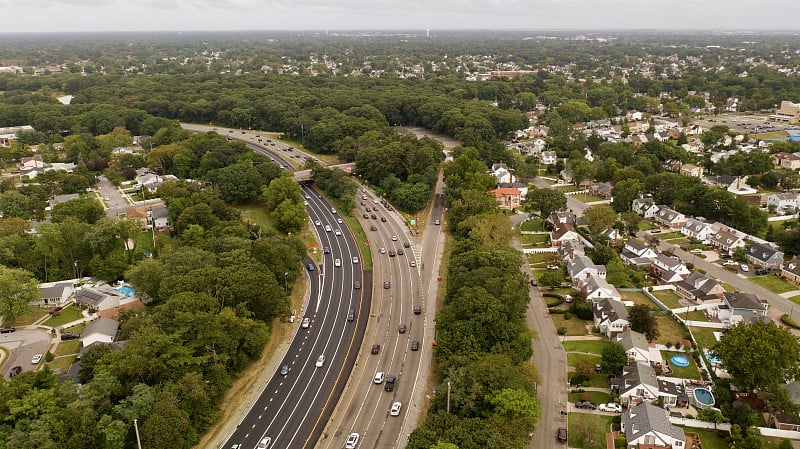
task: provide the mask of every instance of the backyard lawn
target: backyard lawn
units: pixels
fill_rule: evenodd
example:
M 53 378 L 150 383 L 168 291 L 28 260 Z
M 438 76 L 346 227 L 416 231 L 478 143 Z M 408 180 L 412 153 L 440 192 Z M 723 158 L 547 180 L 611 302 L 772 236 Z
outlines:
M 728 449 L 728 445 L 725 439 L 717 434 L 715 430 L 711 429 L 700 429 L 687 427 L 683 427 L 687 438 L 687 447 L 692 447 L 689 442 L 688 438 L 695 434 L 698 436 L 703 449 Z
M 581 194 L 570 195 L 571 197 L 576 199 L 581 202 L 588 203 L 600 201 L 604 201 L 606 199 L 604 198 L 599 196 L 591 195 L 583 193 L 579 193 Z
M 27 311 L 22 315 L 18 317 L 12 322 L 8 323 L 8 325 L 17 326 L 21 326 L 30 325 L 37 321 L 48 314 L 48 309 L 41 308 L 32 306 L 28 306 Z
M 591 355 L 579 353 L 567 353 L 567 360 L 568 366 L 576 367 L 578 360 L 589 360 L 593 365 L 601 363 L 602 357 L 595 355 Z
M 647 220 L 643 220 L 638 222 L 638 229 L 644 231 L 650 230 L 655 228 L 658 227 L 651 222 L 652 221 Z
M 679 232 L 670 232 L 666 233 L 662 233 L 657 235 L 658 238 L 662 240 L 675 240 L 677 239 L 686 240 L 686 236 Z
M 541 232 L 545 230 L 543 225 L 544 221 L 540 218 L 535 218 L 537 219 L 528 220 L 522 223 L 519 228 L 522 232 L 523 231 Z
M 697 344 L 700 348 L 710 349 L 712 347 L 717 343 L 717 341 L 713 333 L 716 329 L 696 327 L 691 327 L 691 330 Z
M 664 361 L 668 361 L 673 373 L 668 376 L 689 379 L 700 379 L 700 371 L 695 362 L 689 354 L 672 351 L 661 351 L 662 357 Z M 686 356 L 689 360 L 689 365 L 686 367 L 681 367 L 677 366 L 671 362 L 671 358 L 677 354 L 681 354 Z
M 579 413 L 572 413 L 568 415 L 569 426 L 568 427 L 568 443 L 569 447 L 579 447 L 585 449 L 606 449 L 605 434 L 611 431 L 611 421 L 615 417 L 595 414 Z
M 563 314 L 551 314 L 551 317 L 557 330 L 562 327 L 565 327 L 567 331 L 565 335 L 568 336 L 582 336 L 589 335 L 591 331 L 591 325 L 592 327 L 594 322 L 581 320 L 574 316 L 569 320 L 565 320 Z
M 522 234 L 519 238 L 520 242 L 524 245 L 545 246 L 549 246 L 549 234 Z
M 59 342 L 58 346 L 54 352 L 54 356 L 59 356 L 75 354 L 79 352 L 81 342 L 78 340 L 73 340 L 69 341 Z
M 700 321 L 709 321 L 706 316 L 705 310 L 691 310 L 687 313 L 683 312 L 679 314 L 680 318 L 685 320 Z
M 556 253 L 536 253 L 527 255 L 528 263 L 532 265 L 537 264 L 542 264 L 551 263 L 555 262 L 558 263 L 558 257 Z
M 57 327 L 70 322 L 78 320 L 82 318 L 81 311 L 73 306 L 69 306 L 54 314 L 49 318 L 42 323 L 43 325 L 53 327 Z
M 778 294 L 799 289 L 798 287 L 780 278 L 773 274 L 749 277 L 749 280 L 773 292 Z
M 568 341 L 562 342 L 566 352 L 580 352 L 601 355 L 604 349 L 612 343 L 606 340 L 584 340 L 582 341 Z
M 671 290 L 660 290 L 651 292 L 650 293 L 659 300 L 670 309 L 685 307 L 679 302 L 680 296 Z
M 664 344 L 669 343 L 675 344 L 680 340 L 686 338 L 683 326 L 679 323 L 670 315 L 656 315 L 656 320 L 658 324 L 659 336 L 654 343 Z
M 661 311 L 662 309 L 655 303 L 651 300 L 643 293 L 639 291 L 620 291 L 621 296 L 623 301 L 632 301 L 636 304 L 645 304 L 653 310 Z

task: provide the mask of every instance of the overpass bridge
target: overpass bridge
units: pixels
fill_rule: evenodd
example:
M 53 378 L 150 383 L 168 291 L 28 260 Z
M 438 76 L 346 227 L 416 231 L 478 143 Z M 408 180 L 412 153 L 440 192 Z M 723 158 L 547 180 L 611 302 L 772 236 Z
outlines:
M 313 179 L 311 174 L 311 170 L 307 169 L 302 170 L 298 170 L 294 171 L 293 177 L 295 181 L 308 181 Z M 348 173 L 352 173 L 355 169 L 355 163 L 343 163 L 345 164 L 328 165 L 325 167 L 333 169 L 339 169 Z

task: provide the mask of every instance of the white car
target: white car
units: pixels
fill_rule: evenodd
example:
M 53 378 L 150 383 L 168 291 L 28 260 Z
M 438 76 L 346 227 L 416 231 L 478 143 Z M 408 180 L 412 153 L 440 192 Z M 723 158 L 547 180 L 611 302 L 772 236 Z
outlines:
M 309 205 L 308 201 L 304 200 L 303 203 L 306 207 L 307 206 Z
M 31 363 L 34 364 L 38 364 L 41 360 L 43 356 L 41 355 L 43 354 L 35 354 L 32 359 Z
M 352 259 L 352 263 L 354 264 L 358 264 L 359 262 L 359 258 L 357 257 L 353 257 Z
M 268 447 L 271 442 L 271 437 L 264 437 L 259 443 L 257 447 L 257 449 L 264 449 L 268 448 Z
M 415 260 L 411 260 L 409 263 L 410 266 L 412 267 L 416 267 L 416 263 Z
M 343 224 L 343 220 L 341 218 L 337 218 L 337 220 L 336 220 L 338 224 Z
M 394 234 L 391 238 L 392 241 L 397 241 L 398 239 L 399 238 L 395 235 Z
M 385 254 L 386 253 L 386 249 L 383 247 L 382 246 L 379 250 L 379 251 L 381 254 Z
M 340 230 L 337 228 L 334 232 L 336 236 L 340 236 L 342 235 Z
M 332 208 L 330 209 L 332 214 L 336 214 L 337 212 L 337 211 L 334 207 L 330 207 Z
M 301 323 L 301 328 L 309 328 L 310 326 L 310 318 L 306 317 L 304 317 Z
M 331 229 L 330 225 L 325 225 L 325 231 L 328 232 L 332 232 L 332 227 Z
M 385 375 L 384 372 L 379 372 L 376 372 L 374 376 L 373 381 L 376 384 L 381 384 L 384 380 Z
M 728 266 L 737 265 L 737 262 L 732 260 L 728 260 L 724 262 L 723 261 L 722 266 Z
M 321 222 L 318 220 L 317 220 L 314 222 L 316 226 L 321 226 Z
M 614 403 L 605 403 L 607 404 L 602 404 L 598 407 L 599 411 L 609 412 L 620 413 L 622 412 L 622 408 L 621 405 Z
M 324 355 L 320 355 L 317 360 L 315 364 L 316 367 L 318 368 L 323 367 L 325 361 L 325 357 Z
M 394 402 L 391 407 L 390 411 L 390 415 L 393 416 L 399 416 L 401 410 L 402 404 L 401 402 Z
M 741 263 L 740 268 L 743 272 L 748 272 L 749 270 L 749 269 L 748 265 L 744 264 L 742 264 Z
M 334 264 L 336 267 L 340 267 L 341 265 L 341 259 L 337 258 L 336 260 L 335 258 Z
M 345 449 L 355 449 L 358 443 L 360 435 L 359 434 L 354 432 L 349 435 L 346 441 L 345 445 Z
M 550 264 L 551 265 L 547 265 L 547 269 L 550 270 L 559 270 L 560 268 L 559 266 Z

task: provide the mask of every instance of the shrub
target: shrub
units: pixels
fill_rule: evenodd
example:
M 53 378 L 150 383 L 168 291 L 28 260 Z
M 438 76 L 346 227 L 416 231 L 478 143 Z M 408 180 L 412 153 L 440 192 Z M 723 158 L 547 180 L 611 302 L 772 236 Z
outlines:
M 669 341 L 665 343 L 665 346 L 668 348 L 672 348 L 673 344 L 672 346 L 672 342 L 669 342 Z
M 558 335 L 566 335 L 567 331 L 566 327 L 559 327 L 557 331 Z
M 572 316 L 572 313 L 570 311 L 566 311 L 564 314 L 564 319 L 567 320 L 571 320 Z
M 548 311 L 551 314 L 565 314 L 567 311 L 563 309 L 561 309 L 549 308 Z
M 585 320 L 593 320 L 593 313 L 591 304 L 581 301 L 574 301 L 570 306 L 569 310 L 580 319 Z
M 800 325 L 787 314 L 783 314 L 780 319 L 782 323 L 786 325 L 795 329 L 800 329 Z

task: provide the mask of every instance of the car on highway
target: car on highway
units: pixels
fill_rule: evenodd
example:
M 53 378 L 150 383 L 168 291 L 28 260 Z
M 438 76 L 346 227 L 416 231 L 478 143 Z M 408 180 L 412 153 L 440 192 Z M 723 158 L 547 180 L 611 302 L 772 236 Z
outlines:
M 342 235 L 341 231 L 337 228 L 334 232 L 334 233 L 336 236 L 340 236 Z
M 319 220 L 315 220 L 315 222 L 314 222 L 316 226 L 321 226 L 321 221 Z
M 330 254 L 331 252 L 331 251 L 330 247 L 324 247 L 323 250 L 324 254 Z
M 357 290 L 360 289 L 361 289 L 361 282 L 359 281 L 354 281 L 353 288 Z
M 404 248 L 410 248 L 410 246 L 411 246 L 409 242 L 404 242 L 403 245 Z
M 392 392 L 394 389 L 396 381 L 396 377 L 394 376 L 390 376 L 386 378 L 386 381 L 384 385 L 384 390 L 388 392 Z
M 325 225 L 324 229 L 325 229 L 326 232 L 332 232 L 332 229 L 330 225 Z
M 365 210 L 367 212 L 371 212 L 371 208 L 370 207 L 366 207 Z
M 359 262 L 359 258 L 357 257 L 353 257 L 352 259 L 352 263 L 354 264 L 358 264 Z
M 422 310 L 420 305 L 418 304 L 417 304 L 413 306 L 413 312 L 416 316 L 417 315 L 421 314 L 421 310 Z
M 345 449 L 355 449 L 358 443 L 360 436 L 359 434 L 354 432 L 349 435 L 345 443 Z
M 287 364 L 283 364 L 280 369 L 280 375 L 285 376 L 288 374 L 289 369 L 289 365 Z
M 599 408 L 598 406 L 599 411 L 609 412 L 620 413 L 622 412 L 622 408 L 621 405 L 614 403 L 606 403 L 604 404 L 600 404 Z
M 310 318 L 308 317 L 304 317 L 301 323 L 301 328 L 309 328 L 310 326 Z
M 343 224 L 343 220 L 341 218 L 337 218 L 337 220 L 336 220 L 338 224 Z
M 319 368 L 323 367 L 325 361 L 325 357 L 324 355 L 320 355 L 316 361 L 315 365 L 318 369 Z
M 397 250 L 397 254 L 400 255 L 404 255 L 404 250 L 402 248 L 398 248 Z
M 394 250 L 390 250 L 389 252 L 389 256 L 391 257 L 395 257 L 396 256 L 396 252 Z
M 364 213 L 362 217 L 365 219 L 369 219 L 369 214 L 365 213 Z
M 410 349 L 413 351 L 417 351 L 419 348 L 419 341 L 415 340 L 413 340 L 410 345 Z
M 412 267 L 416 267 L 416 263 L 415 260 L 411 260 L 409 263 L 410 266 Z
M 34 364 L 38 364 L 42 359 L 42 354 L 35 354 L 32 359 L 31 363 Z
M 387 221 L 385 217 L 381 216 L 383 217 L 380 218 L 381 222 L 385 222 Z
M 313 272 L 315 271 L 315 267 L 312 263 L 308 263 L 310 264 L 307 264 L 307 269 L 309 272 Z
M 377 226 L 373 224 L 372 226 L 371 224 L 371 230 L 373 231 L 377 231 Z
M 303 203 L 305 206 L 308 206 L 309 204 L 307 200 L 304 200 Z
M 271 442 L 271 437 L 264 437 L 259 443 L 257 446 L 257 449 L 267 449 L 269 445 Z
M 337 258 L 334 261 L 335 268 L 336 267 L 340 267 L 341 265 L 341 259 Z
M 355 316 L 355 311 L 352 309 L 351 308 L 348 312 L 347 317 L 347 321 L 353 321 Z
M 380 353 L 380 344 L 373 344 L 371 350 L 371 354 L 376 355 Z
M 330 210 L 332 214 L 336 214 L 337 212 L 337 210 L 333 207 L 332 206 Z
M 436 225 L 440 225 L 440 220 L 438 219 L 436 219 L 434 223 Z
M 377 371 L 374 376 L 373 381 L 375 384 L 379 384 L 383 383 L 385 377 L 385 373 L 381 371 Z
M 594 410 L 598 407 L 595 404 L 589 401 L 579 401 L 575 403 L 575 407 L 577 408 Z
M 16 329 L 13 327 L 3 327 L 5 328 L 0 328 L 0 334 L 11 333 L 15 332 Z
M 396 402 L 392 403 L 390 410 L 390 416 L 399 416 L 402 407 L 402 403 L 398 401 L 399 402 Z
M 406 324 L 401 323 L 398 327 L 398 331 L 401 335 L 402 334 L 406 333 L 407 328 Z
M 394 234 L 391 238 L 392 241 L 397 241 L 398 239 L 399 238 L 395 235 Z
M 389 289 L 391 285 L 390 282 L 391 281 L 384 281 L 383 285 L 384 287 L 384 289 Z
M 383 247 L 382 246 L 379 250 L 380 255 L 381 254 L 385 254 L 386 253 L 386 249 Z
M 371 214 L 371 219 L 377 219 L 377 215 L 375 214 Z

